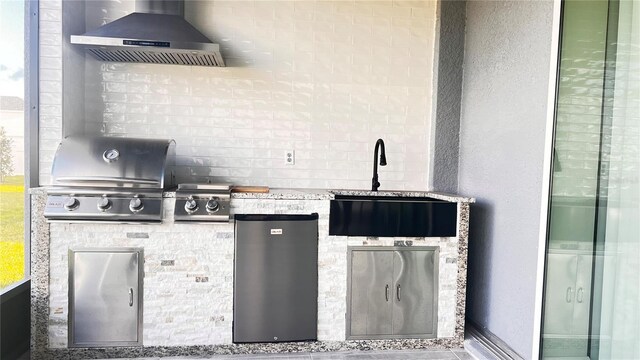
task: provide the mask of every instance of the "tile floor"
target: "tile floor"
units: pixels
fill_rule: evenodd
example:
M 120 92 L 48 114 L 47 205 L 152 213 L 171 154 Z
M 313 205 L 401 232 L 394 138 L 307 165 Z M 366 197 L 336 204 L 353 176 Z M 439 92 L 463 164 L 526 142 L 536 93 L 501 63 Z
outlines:
M 454 349 L 452 350 L 409 350 L 387 351 L 359 351 L 337 352 L 313 353 L 277 354 L 228 355 L 218 355 L 205 358 L 183 357 L 150 358 L 126 359 L 118 359 L 121 360 L 202 360 L 206 359 L 229 360 L 292 360 L 296 359 L 305 360 L 369 360 L 377 359 L 392 360 L 473 360 L 474 358 L 463 349 Z

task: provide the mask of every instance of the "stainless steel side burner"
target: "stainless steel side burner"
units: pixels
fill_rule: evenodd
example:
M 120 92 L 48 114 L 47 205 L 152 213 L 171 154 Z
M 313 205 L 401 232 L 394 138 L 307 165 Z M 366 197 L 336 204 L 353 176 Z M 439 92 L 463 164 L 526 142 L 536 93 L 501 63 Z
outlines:
M 230 200 L 231 184 L 180 184 L 177 189 L 174 216 L 174 221 L 179 222 L 228 222 L 230 219 Z

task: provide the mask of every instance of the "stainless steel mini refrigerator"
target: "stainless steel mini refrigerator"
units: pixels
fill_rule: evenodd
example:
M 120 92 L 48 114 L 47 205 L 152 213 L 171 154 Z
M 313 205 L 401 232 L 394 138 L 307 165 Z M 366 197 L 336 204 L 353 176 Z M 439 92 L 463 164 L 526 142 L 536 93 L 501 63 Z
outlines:
M 235 215 L 234 301 L 233 318 L 233 343 L 304 341 L 317 340 L 317 305 L 318 283 L 317 276 L 318 246 L 318 215 Z

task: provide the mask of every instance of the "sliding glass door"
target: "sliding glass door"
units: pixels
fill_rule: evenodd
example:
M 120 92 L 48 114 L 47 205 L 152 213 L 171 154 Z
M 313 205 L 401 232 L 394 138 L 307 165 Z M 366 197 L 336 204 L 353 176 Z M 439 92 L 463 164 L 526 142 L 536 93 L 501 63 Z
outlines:
M 588 1 L 564 1 L 563 6 L 561 44 L 556 109 L 552 190 L 548 225 L 541 355 L 544 359 L 640 359 L 640 66 L 640 2 L 630 0 Z

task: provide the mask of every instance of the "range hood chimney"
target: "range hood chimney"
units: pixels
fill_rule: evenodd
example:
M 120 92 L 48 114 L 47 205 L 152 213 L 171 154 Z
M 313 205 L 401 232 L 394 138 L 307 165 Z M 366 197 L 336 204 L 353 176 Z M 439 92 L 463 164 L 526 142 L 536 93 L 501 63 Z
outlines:
M 136 0 L 136 12 L 130 14 L 82 35 L 72 35 L 70 39 L 72 44 L 83 45 L 90 54 L 103 61 L 167 64 L 211 66 L 225 66 L 218 44 L 215 44 L 184 19 L 184 0 Z

